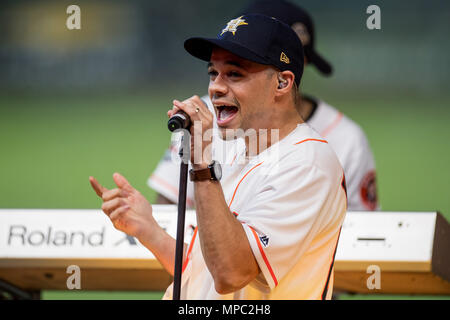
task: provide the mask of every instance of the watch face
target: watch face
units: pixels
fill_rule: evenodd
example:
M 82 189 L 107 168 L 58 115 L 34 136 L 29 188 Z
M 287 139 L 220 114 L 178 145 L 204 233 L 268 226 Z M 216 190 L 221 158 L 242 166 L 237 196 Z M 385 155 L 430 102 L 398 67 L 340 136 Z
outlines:
M 216 180 L 220 180 L 222 176 L 222 171 L 220 163 L 216 162 L 215 161 L 213 166 L 214 174 Z

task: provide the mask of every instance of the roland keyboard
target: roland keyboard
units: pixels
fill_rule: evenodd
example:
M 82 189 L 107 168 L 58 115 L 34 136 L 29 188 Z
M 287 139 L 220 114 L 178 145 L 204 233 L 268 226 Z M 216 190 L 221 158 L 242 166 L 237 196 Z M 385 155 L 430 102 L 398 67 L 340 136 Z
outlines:
M 166 290 L 173 278 L 167 273 L 153 255 L 135 239 L 115 229 L 109 219 L 101 210 L 55 209 L 0 209 L 0 292 L 2 283 L 25 291 L 56 290 L 68 290 L 67 279 L 71 275 L 68 266 L 79 266 L 81 290 Z M 450 295 L 450 225 L 441 214 L 436 212 L 378 212 L 348 212 L 343 225 L 335 261 L 334 290 L 357 293 L 421 294 Z M 159 224 L 170 234 L 175 237 L 176 231 L 177 207 L 170 205 L 154 205 L 154 215 Z M 185 242 L 189 242 L 196 225 L 195 212 L 187 209 L 186 216 Z

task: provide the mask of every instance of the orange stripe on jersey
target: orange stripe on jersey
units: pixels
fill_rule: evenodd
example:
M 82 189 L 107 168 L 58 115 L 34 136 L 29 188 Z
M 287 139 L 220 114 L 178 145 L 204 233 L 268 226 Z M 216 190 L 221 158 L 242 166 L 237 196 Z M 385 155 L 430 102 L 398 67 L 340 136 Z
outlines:
M 339 112 L 334 121 L 325 129 L 321 132 L 321 136 L 325 137 L 327 135 L 337 126 L 342 119 L 343 118 L 343 114 Z
M 259 238 L 256 232 L 253 228 L 249 226 L 254 236 L 256 241 L 262 257 L 269 271 L 276 286 L 278 285 L 278 282 L 271 266 L 265 254 L 263 249 Z
M 307 139 L 305 139 L 294 144 L 295 145 L 301 144 L 301 143 L 309 141 L 316 141 L 318 142 L 329 143 L 325 140 L 317 139 L 309 138 Z
M 151 180 L 155 180 L 156 182 L 160 184 L 166 188 L 171 192 L 178 197 L 178 190 L 177 188 L 173 186 L 162 178 L 154 174 L 150 177 Z M 190 198 L 186 198 L 187 205 L 191 207 L 193 206 L 193 202 Z
M 237 185 L 234 192 L 231 200 L 228 206 L 229 207 L 230 207 L 233 201 L 236 194 L 237 190 L 239 187 L 239 186 L 246 176 L 254 169 L 262 164 L 263 162 L 260 163 L 251 168 L 242 178 Z
M 230 166 L 232 166 L 237 156 L 237 155 L 236 153 L 230 164 Z
M 196 227 L 194 231 L 194 233 L 188 249 L 186 256 L 186 258 L 183 264 L 182 269 L 182 273 L 184 272 L 187 266 L 189 261 L 189 257 L 193 248 L 193 245 L 195 241 L 198 229 L 198 227 Z

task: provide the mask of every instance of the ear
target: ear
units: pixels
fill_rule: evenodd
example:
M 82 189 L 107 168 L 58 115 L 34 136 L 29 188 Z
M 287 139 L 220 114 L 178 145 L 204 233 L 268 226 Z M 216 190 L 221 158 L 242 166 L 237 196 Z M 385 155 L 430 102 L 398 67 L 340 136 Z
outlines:
M 291 71 L 281 71 L 283 72 L 278 72 L 277 76 L 278 82 L 276 93 L 279 97 L 287 93 L 290 93 L 292 87 L 294 83 L 295 76 L 294 75 Z

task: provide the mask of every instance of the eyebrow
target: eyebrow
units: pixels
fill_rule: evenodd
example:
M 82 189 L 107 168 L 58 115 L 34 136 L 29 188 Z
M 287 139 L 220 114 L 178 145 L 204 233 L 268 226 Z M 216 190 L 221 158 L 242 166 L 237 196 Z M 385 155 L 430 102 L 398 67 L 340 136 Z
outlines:
M 244 68 L 243 65 L 236 61 L 230 60 L 228 61 L 226 61 L 225 64 L 234 66 L 240 68 Z M 213 63 L 211 62 L 209 62 L 207 66 L 208 68 L 213 66 Z

